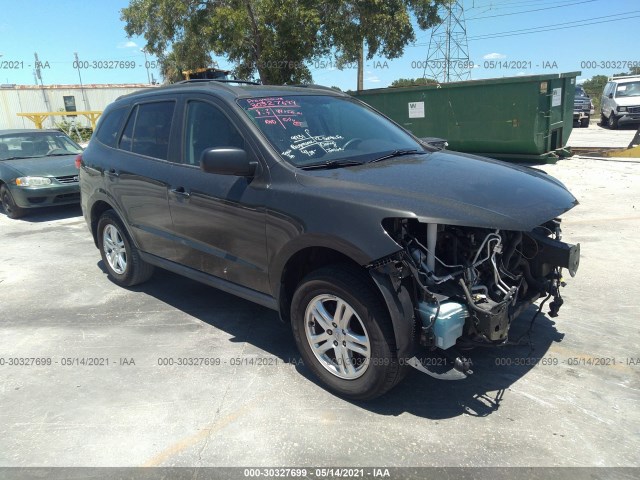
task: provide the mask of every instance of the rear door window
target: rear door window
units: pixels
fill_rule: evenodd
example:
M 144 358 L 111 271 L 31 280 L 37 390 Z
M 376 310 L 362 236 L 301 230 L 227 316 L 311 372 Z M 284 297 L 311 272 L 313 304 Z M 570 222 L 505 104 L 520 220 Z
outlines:
M 143 104 L 138 105 L 131 114 L 124 129 L 119 148 L 135 153 L 164 160 L 168 159 L 169 140 L 171 131 L 172 120 L 175 107 L 175 101 L 168 101 Z
M 131 151 L 132 140 L 135 123 L 136 117 L 137 117 L 138 107 L 136 106 L 131 113 L 129 117 L 126 125 L 122 134 L 119 144 L 119 148 L 123 150 Z

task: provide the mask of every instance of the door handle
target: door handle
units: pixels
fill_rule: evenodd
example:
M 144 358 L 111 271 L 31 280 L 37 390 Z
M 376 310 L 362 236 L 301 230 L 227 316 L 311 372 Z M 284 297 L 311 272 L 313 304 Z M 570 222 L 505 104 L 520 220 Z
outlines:
M 112 168 L 113 169 L 105 170 L 105 175 L 112 177 L 119 177 L 120 175 L 120 174 L 116 169 Z
M 176 187 L 170 189 L 170 192 L 177 196 L 184 198 L 188 198 L 190 197 L 190 193 L 183 187 Z

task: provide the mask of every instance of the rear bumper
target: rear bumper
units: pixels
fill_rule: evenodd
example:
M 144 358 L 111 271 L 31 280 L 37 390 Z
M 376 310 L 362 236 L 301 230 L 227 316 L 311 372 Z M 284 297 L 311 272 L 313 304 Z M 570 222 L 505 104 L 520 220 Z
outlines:
M 80 192 L 79 185 L 76 183 L 72 185 L 54 185 L 50 187 L 28 188 L 10 186 L 10 191 L 14 201 L 19 208 L 37 208 L 49 206 L 72 204 L 76 204 L 80 202 Z
M 590 118 L 590 113 L 587 111 L 574 111 L 573 116 L 574 121 L 578 121 L 583 119 L 586 118 Z

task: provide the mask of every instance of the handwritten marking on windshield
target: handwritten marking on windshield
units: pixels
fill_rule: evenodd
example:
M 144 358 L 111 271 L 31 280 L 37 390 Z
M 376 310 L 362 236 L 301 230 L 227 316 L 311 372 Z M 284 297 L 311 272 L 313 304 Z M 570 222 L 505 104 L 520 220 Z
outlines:
M 249 110 L 254 113 L 254 119 L 263 121 L 265 125 L 276 125 L 279 123 L 285 130 L 288 123 L 298 127 L 303 123 L 294 118 L 301 115 L 300 107 L 295 100 L 286 100 L 280 97 L 274 97 L 272 98 L 250 99 L 246 100 L 250 106 Z
M 293 159 L 295 158 L 295 153 L 292 151 L 297 151 L 309 157 L 313 156 L 318 152 L 318 148 L 327 153 L 344 151 L 344 149 L 338 146 L 336 142 L 338 140 L 343 140 L 344 137 L 340 135 L 320 135 L 312 136 L 308 129 L 304 129 L 304 134 L 298 134 L 291 136 L 291 141 L 290 148 L 281 154 Z

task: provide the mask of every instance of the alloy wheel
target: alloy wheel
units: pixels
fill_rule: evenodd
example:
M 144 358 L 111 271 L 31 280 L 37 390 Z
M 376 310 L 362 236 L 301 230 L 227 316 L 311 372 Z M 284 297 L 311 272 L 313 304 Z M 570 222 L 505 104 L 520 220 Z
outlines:
M 103 247 L 105 255 L 110 267 L 116 274 L 121 275 L 126 271 L 127 265 L 127 254 L 124 240 L 118 229 L 113 224 L 109 224 L 104 228 L 103 235 Z
M 314 297 L 308 304 L 305 314 L 305 330 L 306 338 L 313 353 L 322 366 L 334 375 L 340 378 L 350 380 L 358 378 L 364 374 L 368 367 L 371 359 L 371 348 L 369 336 L 363 322 L 353 308 L 344 300 L 334 295 L 325 294 Z

